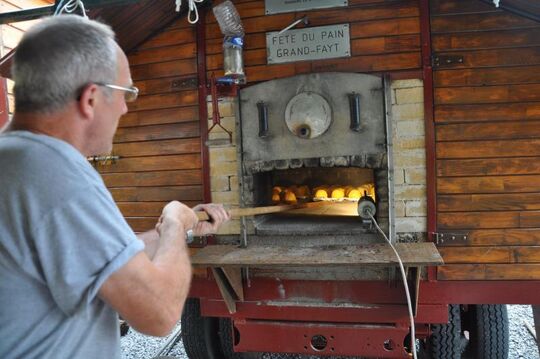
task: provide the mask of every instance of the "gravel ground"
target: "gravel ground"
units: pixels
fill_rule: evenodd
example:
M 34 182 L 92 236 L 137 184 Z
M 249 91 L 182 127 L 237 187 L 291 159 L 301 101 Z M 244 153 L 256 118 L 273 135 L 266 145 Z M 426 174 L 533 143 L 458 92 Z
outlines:
M 510 348 L 509 359 L 540 359 L 540 356 L 535 341 L 525 325 L 526 322 L 534 329 L 534 324 L 531 307 L 526 305 L 509 305 L 508 310 L 510 325 Z M 169 338 L 158 338 L 145 336 L 130 329 L 129 333 L 121 339 L 123 359 L 149 359 L 154 358 L 165 344 Z M 181 341 L 176 344 L 168 355 L 172 358 L 187 359 L 182 342 Z M 316 358 L 314 357 L 298 356 L 298 358 Z M 265 359 L 270 359 L 271 355 L 267 355 Z

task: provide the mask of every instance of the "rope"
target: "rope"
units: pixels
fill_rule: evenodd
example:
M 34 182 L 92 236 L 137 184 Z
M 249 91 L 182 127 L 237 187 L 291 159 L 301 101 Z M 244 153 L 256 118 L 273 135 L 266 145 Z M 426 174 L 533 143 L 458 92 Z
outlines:
M 83 1 L 81 0 L 69 0 L 64 5 L 64 0 L 61 0 L 58 5 L 55 11 L 54 16 L 59 15 L 63 13 L 72 13 L 79 8 L 81 9 L 82 14 L 85 18 L 89 18 L 86 14 L 86 12 Z
M 188 6 L 189 8 L 187 17 L 188 21 L 190 24 L 194 24 L 198 22 L 199 18 L 199 16 L 197 8 L 196 3 L 201 3 L 205 0 L 188 0 Z M 176 10 L 176 12 L 180 12 L 181 4 L 182 4 L 182 0 L 175 0 Z M 194 14 L 194 17 L 192 17 L 192 14 Z
M 372 214 L 368 212 L 368 213 L 371 218 L 377 229 L 389 244 L 396 256 L 398 260 L 399 265 L 401 272 L 403 282 L 408 306 L 409 316 L 411 327 L 411 350 L 414 359 L 417 359 L 416 350 L 416 340 L 414 319 L 414 315 L 413 315 L 411 298 L 406 278 L 404 267 L 401 259 L 398 253 L 393 245 L 386 235 L 379 226 Z

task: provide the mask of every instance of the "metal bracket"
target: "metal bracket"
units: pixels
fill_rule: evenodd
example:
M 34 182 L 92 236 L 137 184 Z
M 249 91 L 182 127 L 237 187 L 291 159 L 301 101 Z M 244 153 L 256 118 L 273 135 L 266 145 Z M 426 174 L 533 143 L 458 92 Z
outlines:
M 175 90 L 196 89 L 198 86 L 198 81 L 197 77 L 191 77 L 193 78 L 188 78 L 178 79 L 172 80 L 171 85 L 171 90 Z
M 411 301 L 413 305 L 413 316 L 416 317 L 418 312 L 419 294 L 420 286 L 421 272 L 421 268 L 419 267 L 411 267 L 409 268 L 412 274 L 413 286 L 410 285 L 409 288 L 412 288 L 411 293 L 412 291 L 412 296 Z
M 435 237 L 436 244 L 439 246 L 458 246 L 465 245 L 469 244 L 469 233 L 432 233 Z
M 458 64 L 463 64 L 464 60 L 463 56 L 459 55 L 434 55 L 432 58 L 432 66 L 436 68 Z
M 206 236 L 196 236 L 198 237 L 193 237 L 193 240 L 189 245 L 190 248 L 200 248 L 205 247 L 208 243 L 208 237 Z
M 244 300 L 243 288 L 241 270 L 240 268 L 231 268 L 218 267 L 214 268 L 211 268 L 214 278 L 222 295 L 226 305 L 230 313 L 233 314 L 236 312 L 236 302 Z

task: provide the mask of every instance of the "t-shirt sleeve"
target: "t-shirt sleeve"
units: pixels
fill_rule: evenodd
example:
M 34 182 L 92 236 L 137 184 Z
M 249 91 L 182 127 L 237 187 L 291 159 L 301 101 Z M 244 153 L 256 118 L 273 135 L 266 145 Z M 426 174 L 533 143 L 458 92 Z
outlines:
M 100 188 L 91 187 L 74 196 L 57 208 L 52 209 L 34 228 L 33 233 L 36 254 L 42 267 L 44 278 L 51 292 L 53 298 L 63 312 L 69 315 L 75 312 L 80 305 L 86 304 L 94 300 L 101 286 L 109 276 L 124 265 L 136 254 L 144 249 L 144 243 L 137 238 L 121 214 L 108 191 Z

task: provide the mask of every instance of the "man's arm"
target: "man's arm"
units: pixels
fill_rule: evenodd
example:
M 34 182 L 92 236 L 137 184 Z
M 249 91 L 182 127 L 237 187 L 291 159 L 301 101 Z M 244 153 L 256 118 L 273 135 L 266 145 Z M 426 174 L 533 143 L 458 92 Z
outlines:
M 137 234 L 137 237 L 144 242 L 145 246 L 144 253 L 152 260 L 157 250 L 159 242 L 159 234 L 156 229 L 152 229 L 152 230 L 145 232 Z
M 125 265 L 107 279 L 100 289 L 99 296 L 110 305 L 137 330 L 143 333 L 156 336 L 162 336 L 168 334 L 180 317 L 184 301 L 188 293 L 191 276 L 191 266 L 185 241 L 185 234 L 186 230 L 193 228 L 197 222 L 197 217 L 193 211 L 179 202 L 171 202 L 164 208 L 156 230 L 158 237 L 155 253 L 151 260 L 143 251 L 136 255 Z
M 213 229 L 206 225 L 197 225 L 197 217 L 193 211 L 179 202 L 171 202 L 164 208 L 163 213 L 154 230 L 139 235 L 146 245 L 145 251 L 136 255 L 125 265 L 107 279 L 99 291 L 99 296 L 110 305 L 137 330 L 146 334 L 158 336 L 167 335 L 178 321 L 182 312 L 184 302 L 188 294 L 191 277 L 191 265 L 185 240 L 185 233 L 188 229 L 203 230 L 197 234 L 209 234 L 230 217 L 222 206 L 213 206 L 204 208 L 212 219 Z

